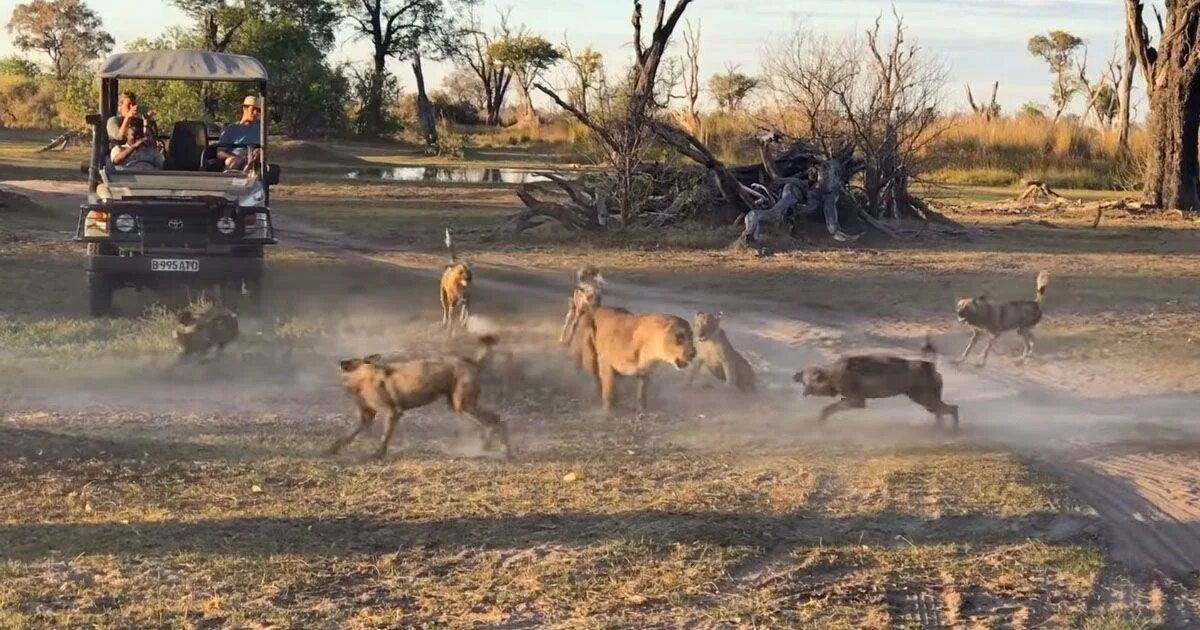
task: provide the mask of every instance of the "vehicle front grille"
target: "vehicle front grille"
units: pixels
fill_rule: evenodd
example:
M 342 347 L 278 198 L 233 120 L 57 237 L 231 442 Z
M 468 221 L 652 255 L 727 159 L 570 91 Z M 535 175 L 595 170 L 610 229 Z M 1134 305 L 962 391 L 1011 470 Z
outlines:
M 177 247 L 204 248 L 208 242 L 211 228 L 209 214 L 206 210 L 192 211 L 184 211 L 177 208 L 167 212 L 142 215 L 143 244 L 147 247 Z

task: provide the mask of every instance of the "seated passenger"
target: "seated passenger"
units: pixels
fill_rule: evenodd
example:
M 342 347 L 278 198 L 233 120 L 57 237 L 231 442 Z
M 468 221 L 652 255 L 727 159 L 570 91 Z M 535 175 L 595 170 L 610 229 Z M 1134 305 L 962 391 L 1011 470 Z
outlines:
M 121 145 L 113 147 L 110 155 L 112 163 L 118 170 L 161 170 L 164 166 L 165 158 L 162 152 L 157 148 L 157 141 L 146 133 L 144 119 L 136 117 L 123 124 L 126 128 L 125 142 Z
M 261 100 L 255 95 L 246 96 L 242 105 L 242 112 L 240 122 L 225 126 L 217 142 L 217 157 L 223 161 L 226 171 L 234 170 L 251 171 L 256 167 L 261 159 Z
M 106 127 L 108 137 L 110 141 L 119 142 L 126 138 L 128 127 L 132 120 L 139 117 L 137 95 L 129 90 L 120 94 L 117 107 L 117 115 L 112 116 L 108 119 Z M 154 120 L 154 111 L 146 113 L 145 117 L 153 126 Z

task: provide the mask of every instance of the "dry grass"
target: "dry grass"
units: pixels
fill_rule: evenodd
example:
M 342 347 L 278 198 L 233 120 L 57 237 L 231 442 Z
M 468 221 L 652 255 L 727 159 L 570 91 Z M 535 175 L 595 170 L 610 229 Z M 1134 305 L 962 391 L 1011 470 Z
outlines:
M 1057 188 L 1123 189 L 1136 185 L 1139 158 L 1123 158 L 1117 146 L 1115 130 L 1099 129 L 1073 121 L 1054 122 L 1048 119 L 1028 118 L 1005 118 L 989 122 L 973 117 L 964 117 L 950 121 L 945 132 L 928 150 L 936 159 L 931 180 L 958 185 L 1011 186 L 1027 179 L 1040 179 Z M 717 156 L 728 163 L 753 163 L 759 160 L 753 137 L 772 116 L 757 112 L 711 112 L 703 115 L 703 137 Z M 577 125 L 561 118 L 537 128 L 510 128 L 501 131 L 478 128 L 470 130 L 473 145 L 480 147 L 523 147 L 569 153 L 585 137 Z M 1131 137 L 1133 156 L 1145 155 L 1146 136 L 1143 129 L 1135 129 Z
M 1085 546 L 1026 542 L 1043 519 L 1076 512 L 1053 482 L 1033 475 L 1010 455 L 984 451 L 865 452 L 804 448 L 777 455 L 720 450 L 679 452 L 658 426 L 603 438 L 611 442 L 599 453 L 582 437 L 597 430 L 561 415 L 552 426 L 522 415 L 513 429 L 538 445 L 514 464 L 421 455 L 380 464 L 350 466 L 315 456 L 343 422 L 296 422 L 274 413 L 179 417 L 164 412 L 91 415 L 30 413 L 9 415 L 0 462 L 0 545 L 0 617 L 5 625 L 318 625 L 396 626 L 526 622 L 541 625 L 672 625 L 690 619 L 703 623 L 789 623 L 840 619 L 857 626 L 872 618 L 902 620 L 905 612 L 886 603 L 914 578 L 950 571 L 957 583 L 987 595 L 964 608 L 965 617 L 998 620 L 996 609 L 1022 601 L 1043 615 L 1070 618 L 1100 564 Z M 779 548 L 787 552 L 768 585 L 739 583 L 744 568 Z M 418 445 L 447 440 L 446 420 L 418 423 L 409 440 Z
M 1098 129 L 1069 121 L 1055 123 L 1047 119 L 1027 118 L 1008 118 L 989 122 L 976 118 L 967 118 L 952 124 L 931 150 L 944 164 L 953 164 L 940 170 L 933 177 L 947 183 L 983 185 L 1013 185 L 1025 179 L 1040 179 L 1058 187 L 1106 189 L 1124 187 L 1133 184 L 1135 170 L 1121 157 L 1114 130 Z M 1144 155 L 1146 141 L 1145 132 L 1139 129 L 1130 137 L 1134 156 Z

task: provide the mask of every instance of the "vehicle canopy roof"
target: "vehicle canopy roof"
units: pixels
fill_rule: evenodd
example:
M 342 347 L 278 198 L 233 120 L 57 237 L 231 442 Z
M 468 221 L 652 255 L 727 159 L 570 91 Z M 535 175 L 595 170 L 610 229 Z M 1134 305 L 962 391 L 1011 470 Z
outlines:
M 106 58 L 99 68 L 99 76 L 104 79 L 164 79 L 245 82 L 268 81 L 267 69 L 258 60 L 248 56 L 196 50 L 131 52 L 114 54 Z

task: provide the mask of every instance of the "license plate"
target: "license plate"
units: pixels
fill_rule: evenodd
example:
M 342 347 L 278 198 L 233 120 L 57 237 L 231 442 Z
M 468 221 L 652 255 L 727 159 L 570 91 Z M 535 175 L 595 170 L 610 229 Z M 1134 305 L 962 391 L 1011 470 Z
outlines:
M 196 259 L 151 259 L 151 264 L 150 268 L 152 272 L 199 272 L 199 261 Z

